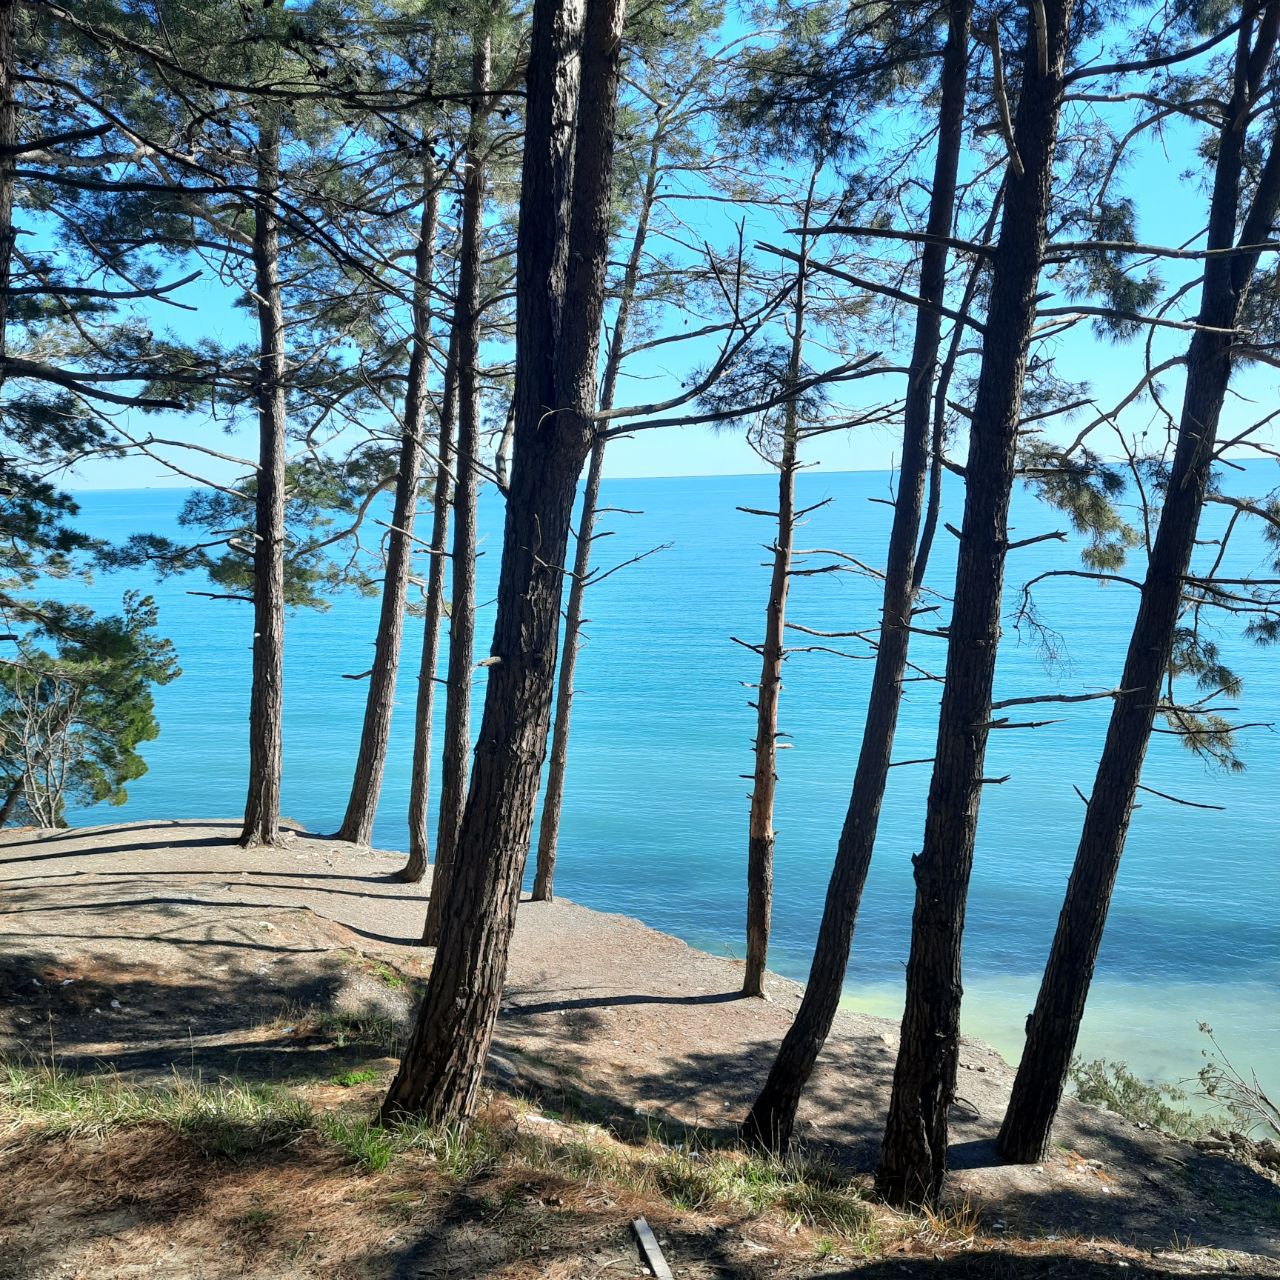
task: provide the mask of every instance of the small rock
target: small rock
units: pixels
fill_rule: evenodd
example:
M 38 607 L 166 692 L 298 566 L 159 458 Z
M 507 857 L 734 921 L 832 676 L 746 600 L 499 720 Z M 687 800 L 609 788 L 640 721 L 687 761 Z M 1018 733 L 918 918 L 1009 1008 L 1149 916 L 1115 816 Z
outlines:
M 1254 1143 L 1253 1153 L 1255 1160 L 1262 1166 L 1280 1171 L 1280 1147 L 1272 1139 L 1265 1139 Z
M 113 1009 L 118 1010 L 122 1007 L 119 1001 L 114 999 L 110 1001 L 110 1007 Z

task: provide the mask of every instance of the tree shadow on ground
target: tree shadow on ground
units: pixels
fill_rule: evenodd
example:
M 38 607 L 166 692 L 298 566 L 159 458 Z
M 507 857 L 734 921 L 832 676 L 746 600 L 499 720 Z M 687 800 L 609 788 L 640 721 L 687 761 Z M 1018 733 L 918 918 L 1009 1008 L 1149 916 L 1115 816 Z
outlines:
M 153 843 L 154 847 L 172 847 L 174 842 L 166 838 L 168 833 L 185 829 L 218 830 L 229 832 L 224 843 L 237 843 L 243 826 L 240 822 L 209 820 L 160 820 L 94 828 L 92 834 L 95 839 L 100 838 L 105 841 L 100 850 L 90 850 L 111 853 L 122 847 L 109 842 L 112 836 L 152 831 L 159 834 Z M 86 829 L 70 827 L 53 832 L 27 828 L 3 832 L 0 848 L 15 848 L 85 841 Z M 206 844 L 215 842 L 217 838 L 205 838 L 195 843 Z M 283 824 L 290 830 L 302 830 L 290 824 Z
M 395 991 L 343 961 L 342 954 L 325 947 L 299 946 L 285 950 L 224 932 L 208 939 L 129 934 L 125 942 L 161 943 L 177 955 L 172 969 L 84 962 L 42 948 L 0 955 L 0 1050 L 19 1061 L 53 1063 L 65 1073 L 83 1074 L 107 1071 L 143 1081 L 171 1079 L 174 1074 L 213 1078 L 228 1076 L 281 1083 L 322 1078 L 399 1051 L 411 1001 L 407 990 Z
M 335 875 L 294 870 L 293 853 L 286 853 L 288 871 L 250 865 L 232 871 L 194 870 L 199 860 L 178 855 L 176 872 L 138 860 L 65 883 L 4 883 L 7 924 L 24 931 L 0 931 L 0 1048 L 47 1060 L 51 1051 L 68 1071 L 114 1070 L 157 1080 L 177 1071 L 283 1081 L 315 1080 L 396 1051 L 412 1010 L 410 984 L 392 990 L 352 960 L 350 933 L 397 948 L 376 953 L 418 974 L 428 953 L 406 949 L 405 922 L 416 917 L 416 903 L 386 891 L 371 893 L 376 922 L 391 921 L 389 932 L 331 924 L 359 894 L 359 884 L 390 883 L 383 873 Z M 645 970 L 564 964 L 557 922 L 576 918 L 571 908 L 542 926 L 550 943 L 508 985 L 490 1066 L 493 1079 L 574 1116 L 606 1122 L 623 1137 L 643 1137 L 659 1122 L 675 1141 L 685 1133 L 710 1146 L 737 1142 L 737 1126 L 761 1086 L 777 1048 L 778 1019 L 728 988 L 723 967 L 701 973 L 705 989 L 677 995 L 689 962 L 681 952 L 668 989 L 649 990 Z M 1280 1219 L 1276 1187 L 1247 1167 L 1143 1132 L 1086 1107 L 1066 1106 L 1049 1177 L 999 1167 L 991 1145 L 1003 1102 L 1000 1069 L 966 1046 L 960 1092 L 973 1101 L 954 1110 L 952 1162 L 958 1195 L 970 1194 L 1015 1229 L 1139 1241 L 1151 1249 L 1188 1237 L 1200 1244 L 1278 1254 Z M 798 1139 L 807 1152 L 864 1173 L 875 1166 L 893 1068 L 894 1046 L 872 1026 L 829 1040 L 799 1116 Z M 91 866 L 99 854 L 172 848 L 174 831 L 213 824 L 166 823 L 94 833 L 105 842 L 76 854 Z M 189 841 L 208 850 L 217 868 L 237 860 L 222 851 L 233 841 L 217 836 Z M 170 875 L 207 877 L 207 897 L 185 878 L 177 894 L 165 892 Z M 1076 1146 L 1106 1165 L 1098 1171 L 1068 1153 Z M 0 846 L 0 871 L 14 861 L 11 842 Z M 300 890 L 281 902 L 262 901 L 283 888 Z M 151 874 L 150 884 L 120 878 Z M 354 889 L 326 888 L 344 878 Z M 308 894 L 298 882 L 322 881 Z M 323 1027 L 306 1010 L 327 1014 Z
M 1043 1166 L 1007 1166 L 996 1153 L 995 1141 L 1001 1110 L 956 1104 L 952 1116 L 950 1196 L 984 1207 L 983 1217 L 1017 1233 L 1109 1238 L 1162 1249 L 1175 1240 L 1275 1256 L 1280 1250 L 1280 1189 L 1263 1174 L 1245 1164 L 1140 1130 L 1094 1109 L 1076 1108 L 1093 1130 L 1082 1133 L 1080 1117 L 1060 1126 L 1059 1146 Z M 490 1062 L 497 1079 L 572 1115 L 607 1124 L 622 1136 L 640 1136 L 657 1126 L 669 1138 L 723 1147 L 739 1140 L 737 1128 L 765 1078 L 777 1046 L 771 1039 L 746 1043 L 727 1053 L 665 1047 L 660 1054 L 620 1053 L 609 1074 L 580 1044 L 618 1028 L 589 1027 L 583 1020 L 634 1002 L 570 1000 L 525 1006 L 514 992 Z M 877 1160 L 892 1079 L 893 1056 L 886 1045 L 835 1038 L 828 1043 L 800 1111 L 796 1142 L 802 1155 L 861 1173 L 871 1173 Z M 1075 1154 L 1071 1144 L 1087 1138 L 1092 1160 Z

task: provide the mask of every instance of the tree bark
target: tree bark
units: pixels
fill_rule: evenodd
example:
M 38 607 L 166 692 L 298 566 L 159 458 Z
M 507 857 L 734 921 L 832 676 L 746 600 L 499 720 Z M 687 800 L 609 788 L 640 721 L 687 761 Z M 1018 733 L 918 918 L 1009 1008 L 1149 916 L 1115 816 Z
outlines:
M 904 411 L 903 450 L 886 566 L 881 624 L 862 742 L 806 990 L 765 1085 L 747 1117 L 744 1133 L 752 1142 L 783 1153 L 789 1146 L 799 1102 L 838 1009 L 858 909 L 874 846 L 881 806 L 887 783 L 909 645 L 911 616 L 917 588 L 916 551 L 929 460 L 931 395 L 940 345 L 941 313 L 927 307 L 918 308 Z M 943 56 L 938 141 L 927 228 L 932 237 L 951 235 L 966 96 L 970 15 L 970 0 L 954 0 L 950 7 L 948 33 Z M 925 243 L 921 261 L 919 293 L 927 302 L 943 300 L 948 250 L 939 239 Z
M 574 571 L 570 586 L 556 699 L 551 748 L 540 825 L 532 900 L 551 901 L 554 896 L 554 876 L 567 763 L 576 662 L 581 645 L 584 597 L 590 568 L 600 484 L 607 437 L 599 432 L 593 442 L 577 537 Z M 661 124 L 651 144 L 645 183 L 630 252 L 621 287 L 619 303 L 602 382 L 600 405 L 602 410 L 612 409 L 644 247 L 661 173 Z
M 515 419 L 514 421 L 515 405 L 513 396 L 509 408 L 494 456 L 494 472 L 496 484 L 500 491 L 505 493 L 509 485 L 510 456 L 514 441 Z
M 598 432 L 592 446 L 577 538 L 574 569 L 564 627 L 564 644 L 560 662 L 551 750 L 539 829 L 535 874 L 531 897 L 533 901 L 552 901 L 554 897 L 554 876 L 565 778 L 567 770 L 569 730 L 577 656 L 580 648 L 586 578 L 590 571 L 590 557 L 607 437 Z
M 253 256 L 260 341 L 258 363 L 259 462 L 255 502 L 254 595 L 254 624 L 249 746 L 249 784 L 241 844 L 274 844 L 279 836 L 282 751 L 286 427 L 284 322 L 279 265 L 279 228 L 275 201 L 279 186 L 280 125 L 269 116 L 260 123 L 258 145 L 258 189 L 254 205 Z
M 471 745 L 471 689 L 474 667 L 479 425 L 480 268 L 485 190 L 485 125 L 490 77 L 490 42 L 487 35 L 477 39 L 472 70 L 473 97 L 465 160 L 461 241 L 456 309 L 458 414 L 454 499 L 454 535 L 451 560 L 451 602 L 440 806 L 432 883 L 423 936 L 424 945 L 436 945 L 453 871 L 466 799 Z
M 516 431 L 489 681 L 456 864 L 431 975 L 407 1052 L 382 1108 L 384 1119 L 408 1112 L 436 1122 L 467 1117 L 473 1111 L 501 996 L 549 724 L 567 544 L 577 482 L 595 431 L 596 369 L 609 233 L 611 171 L 624 0 L 589 0 L 584 25 L 580 0 L 536 0 L 529 61 L 526 136 L 517 255 Z
M 1047 0 L 1029 9 L 1028 22 L 1046 21 L 1043 43 L 1028 31 L 1013 142 L 1023 170 L 1011 162 L 1002 228 L 995 255 L 982 363 L 970 429 L 966 495 L 935 759 L 927 807 L 923 850 L 913 858 L 916 889 L 905 1007 L 887 1125 L 877 1171 L 878 1188 L 894 1204 L 934 1201 L 945 1176 L 949 1110 L 954 1098 L 960 1032 L 961 942 L 980 800 L 998 639 L 1009 507 L 1027 352 L 1034 319 L 1036 290 L 1043 259 L 1072 0 Z M 1041 68 L 1038 46 L 1047 54 Z
M 756 702 L 757 722 L 754 750 L 753 784 L 749 812 L 747 886 L 746 951 L 742 994 L 763 998 L 771 918 L 775 837 L 773 818 L 777 779 L 778 710 L 782 685 L 786 612 L 794 538 L 794 507 L 799 428 L 797 400 L 786 401 L 779 463 L 777 531 L 773 547 L 773 561 Z M 792 337 L 787 379 L 795 386 L 802 372 L 809 242 L 808 229 L 819 165 L 812 175 L 803 220 L 792 315 Z
M 1028 1020 L 1026 1042 L 998 1142 L 1002 1156 L 1023 1164 L 1043 1159 L 1072 1058 L 1164 680 L 1168 670 L 1205 496 L 1211 478 L 1217 429 L 1232 370 L 1232 330 L 1237 325 L 1259 256 L 1255 253 L 1210 257 L 1205 265 L 1198 323 L 1218 331 L 1196 330 L 1188 347 L 1187 375 L 1173 463 L 1124 666 L 1066 894 L 1034 1012 Z M 1280 5 L 1266 5 L 1253 40 L 1255 12 L 1246 14 L 1239 33 L 1233 94 L 1218 141 L 1207 245 L 1210 250 L 1255 245 L 1268 239 L 1280 202 L 1280 151 L 1273 136 L 1252 205 L 1237 242 L 1236 230 L 1249 115 L 1275 48 Z
M 411 853 L 400 877 L 406 883 L 417 883 L 424 878 L 429 851 L 428 821 L 434 698 L 444 597 L 445 546 L 448 538 L 454 476 L 453 440 L 457 405 L 457 325 L 451 327 L 438 427 L 436 485 L 433 500 L 433 519 L 425 605 L 424 630 L 415 712 L 415 733 L 408 823 Z
M 355 772 L 348 805 L 336 838 L 366 846 L 370 843 L 387 754 L 402 641 L 405 609 L 412 558 L 413 535 L 424 446 L 431 315 L 431 288 L 439 199 L 434 163 L 428 145 L 423 175 L 424 203 L 415 258 L 415 276 L 411 307 L 413 330 L 404 419 L 378 628 Z
M 8 301 L 12 272 L 12 260 L 16 237 L 13 216 L 13 202 L 15 179 L 18 107 L 15 77 L 17 68 L 17 0 L 0 0 L 0 387 L 5 383 L 6 375 Z

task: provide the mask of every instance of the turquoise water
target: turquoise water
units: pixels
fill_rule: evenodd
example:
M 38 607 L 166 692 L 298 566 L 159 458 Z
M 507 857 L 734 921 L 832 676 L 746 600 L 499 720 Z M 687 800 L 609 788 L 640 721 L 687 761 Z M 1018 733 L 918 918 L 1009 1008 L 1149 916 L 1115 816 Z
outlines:
M 606 517 L 615 534 L 597 543 L 603 565 L 664 542 L 675 545 L 612 577 L 588 595 L 589 641 L 581 657 L 557 885 L 564 895 L 592 907 L 627 913 L 716 953 L 742 954 L 748 782 L 754 723 L 746 683 L 758 678 L 757 658 L 729 638 L 758 639 L 767 589 L 767 522 L 735 508 L 772 506 L 772 476 L 606 481 L 603 504 L 644 513 Z M 1144 781 L 1165 792 L 1227 806 L 1225 813 L 1182 807 L 1148 794 L 1136 814 L 1102 952 L 1081 1050 L 1125 1059 L 1149 1075 L 1188 1076 L 1199 1063 L 1198 1021 L 1211 1022 L 1231 1054 L 1280 1087 L 1280 818 L 1274 733 L 1254 729 L 1241 740 L 1249 771 L 1236 777 L 1210 771 L 1169 737 L 1154 741 Z M 993 735 L 987 773 L 1011 778 L 985 792 L 965 946 L 967 1028 L 1014 1055 L 1058 911 L 1083 812 L 1073 784 L 1088 793 L 1110 704 L 1036 708 L 1061 724 Z M 185 675 L 157 694 L 162 736 L 146 750 L 150 768 L 123 809 L 74 813 L 74 822 L 234 816 L 243 808 L 250 630 L 249 607 L 187 595 L 204 583 L 120 573 L 76 592 L 108 608 L 125 586 L 146 585 L 159 599 L 162 630 L 176 642 Z M 819 653 L 795 653 L 787 663 L 781 721 L 793 747 L 780 758 L 773 969 L 804 978 L 855 760 L 871 663 Z M 284 812 L 315 831 L 333 830 L 345 807 L 365 688 L 340 676 L 368 668 L 378 603 L 344 596 L 326 612 L 291 614 L 287 634 Z M 1118 678 L 1136 593 L 1122 586 L 1059 578 L 1036 591 L 1043 621 L 1056 631 L 1052 661 L 1032 636 L 1008 625 L 999 663 L 997 697 L 1110 688 Z M 899 1007 L 912 903 L 910 855 L 919 848 L 928 766 L 894 769 L 849 972 L 849 1000 L 891 1014 Z M 797 545 L 837 548 L 874 565 L 883 559 L 891 477 L 875 473 L 808 473 L 800 481 L 802 503 L 832 500 L 810 516 Z M 843 572 L 796 579 L 789 617 L 808 627 L 841 632 L 875 624 L 879 590 L 869 578 Z M 171 529 L 184 494 L 175 490 L 81 493 L 82 524 L 105 537 Z M 413 678 L 404 679 L 375 837 L 380 847 L 405 848 Z M 1242 719 L 1280 722 L 1279 655 L 1244 644 L 1228 619 L 1220 641 L 1245 681 Z M 937 684 L 909 684 L 895 754 L 902 761 L 932 755 Z M 501 504 L 491 490 L 482 498 L 478 653 L 485 651 L 501 542 Z M 1005 601 L 1011 611 L 1022 582 L 1048 568 L 1076 566 L 1075 546 L 1048 542 L 1014 552 Z M 1012 520 L 1019 538 L 1063 527 L 1063 519 L 1020 492 Z M 1225 571 L 1236 577 L 1264 566 L 1261 537 L 1243 533 Z M 1272 464 L 1230 474 L 1232 488 L 1255 495 L 1280 481 Z M 949 588 L 956 542 L 940 530 L 931 583 Z M 935 671 L 944 664 L 941 641 L 919 637 L 912 658 Z M 415 673 L 422 623 L 408 621 L 407 668 Z

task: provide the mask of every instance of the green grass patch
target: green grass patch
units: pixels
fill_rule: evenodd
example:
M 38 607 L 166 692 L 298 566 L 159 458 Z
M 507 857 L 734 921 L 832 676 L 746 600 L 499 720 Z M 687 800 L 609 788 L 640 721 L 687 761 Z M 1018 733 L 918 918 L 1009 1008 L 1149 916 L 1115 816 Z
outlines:
M 407 986 L 407 981 L 404 976 L 388 964 L 378 963 L 372 969 L 373 976 L 389 988 L 393 990 L 401 990 Z
M 345 1071 L 332 1077 L 332 1082 L 337 1085 L 348 1088 L 373 1082 L 379 1079 L 380 1073 L 372 1068 Z
M 277 1086 L 225 1079 L 212 1084 L 177 1077 L 163 1086 L 142 1087 L 113 1076 L 83 1076 L 65 1073 L 54 1067 L 27 1068 L 5 1064 L 0 1075 L 0 1102 L 16 1121 L 37 1120 L 49 1134 L 60 1136 L 100 1136 L 115 1129 L 154 1125 L 188 1138 L 207 1154 L 235 1158 L 288 1143 L 314 1128 L 314 1113 L 308 1102 Z
M 606 1183 L 638 1192 L 658 1195 L 677 1209 L 689 1211 L 732 1210 L 754 1216 L 771 1211 L 812 1228 L 830 1232 L 867 1250 L 875 1246 L 876 1221 L 857 1184 L 832 1166 L 804 1158 L 782 1160 L 732 1146 L 713 1146 L 700 1141 L 696 1134 L 686 1134 L 683 1141 L 666 1141 L 652 1137 L 642 1143 L 624 1143 L 594 1126 L 556 1126 L 559 1131 L 545 1137 L 536 1132 L 521 1134 L 519 1157 L 528 1167 L 551 1169 L 574 1181 Z
M 776 1160 L 735 1147 L 702 1145 L 694 1134 L 675 1142 L 653 1137 L 630 1143 L 597 1126 L 548 1120 L 531 1112 L 517 1121 L 505 1109 L 480 1115 L 466 1125 L 430 1125 L 409 1120 L 384 1127 L 368 1116 L 341 1109 L 317 1110 L 297 1090 L 224 1078 L 214 1082 L 177 1077 L 161 1085 L 137 1085 L 116 1075 L 77 1075 L 47 1066 L 0 1065 L 0 1131 L 35 1123 L 49 1136 L 98 1138 L 129 1128 L 155 1127 L 179 1134 L 212 1156 L 241 1160 L 309 1138 L 329 1146 L 366 1173 L 375 1175 L 409 1152 L 428 1160 L 440 1176 L 460 1184 L 475 1183 L 503 1170 L 530 1177 L 558 1176 L 581 1185 L 601 1185 L 660 1197 L 684 1211 L 737 1211 L 753 1216 L 771 1211 L 868 1251 L 875 1245 L 876 1223 L 857 1186 L 835 1169 L 809 1160 Z M 342 1085 L 377 1080 L 379 1072 L 362 1068 L 333 1079 Z

